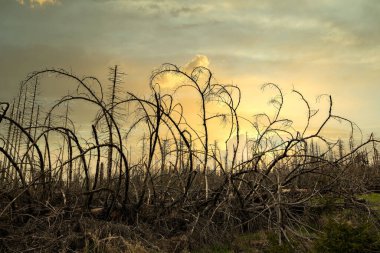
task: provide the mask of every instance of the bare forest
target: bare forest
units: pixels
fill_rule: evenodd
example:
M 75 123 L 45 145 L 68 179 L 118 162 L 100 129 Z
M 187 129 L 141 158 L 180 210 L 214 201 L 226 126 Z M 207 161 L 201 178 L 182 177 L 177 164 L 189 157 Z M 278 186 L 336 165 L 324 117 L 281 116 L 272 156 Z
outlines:
M 21 84 L 18 96 L 12 101 L 1 101 L 0 113 L 0 252 L 377 252 L 380 248 L 378 230 L 380 226 L 379 208 L 374 200 L 380 188 L 380 159 L 375 136 L 363 136 L 357 124 L 334 113 L 333 98 L 328 95 L 319 96 L 327 106 L 317 111 L 299 90 L 293 90 L 303 114 L 305 125 L 300 128 L 294 126 L 283 110 L 285 97 L 280 86 L 273 83 L 263 84 L 262 89 L 272 94 L 271 105 L 274 111 L 248 116 L 239 114 L 240 101 L 247 98 L 236 85 L 218 83 L 209 69 L 197 66 L 189 74 L 173 64 L 165 64 L 152 73 L 149 84 L 150 95 L 142 96 L 124 90 L 120 84 L 129 80 L 116 66 L 110 69 L 109 83 L 102 83 L 95 77 L 81 77 L 61 69 L 48 69 L 29 74 Z M 73 84 L 75 88 L 48 107 L 39 100 L 38 93 L 40 81 L 48 77 Z M 84 131 L 79 131 L 71 112 L 83 110 L 87 105 L 97 112 Z M 178 102 L 175 95 L 184 90 L 196 97 L 199 107 L 194 116 L 188 116 L 186 105 Z M 345 125 L 348 138 L 332 140 L 323 133 L 331 121 Z M 354 238 L 360 241 L 346 251 L 334 251 L 333 247 Z M 164 89 L 159 83 L 169 76 L 175 78 L 179 84 L 172 89 Z M 340 234 L 335 239 L 334 231 Z

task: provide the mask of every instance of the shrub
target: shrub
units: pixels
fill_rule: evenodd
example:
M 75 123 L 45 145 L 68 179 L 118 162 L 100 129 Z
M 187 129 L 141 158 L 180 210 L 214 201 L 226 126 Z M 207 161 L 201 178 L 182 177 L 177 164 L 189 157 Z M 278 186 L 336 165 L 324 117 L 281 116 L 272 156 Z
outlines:
M 367 223 L 360 224 L 355 226 L 349 222 L 335 222 L 329 221 L 324 229 L 324 234 L 320 238 L 316 240 L 315 245 L 315 251 L 327 253 L 331 252 L 338 253 L 348 253 L 371 252 L 378 252 L 380 249 L 379 236 L 377 232 Z

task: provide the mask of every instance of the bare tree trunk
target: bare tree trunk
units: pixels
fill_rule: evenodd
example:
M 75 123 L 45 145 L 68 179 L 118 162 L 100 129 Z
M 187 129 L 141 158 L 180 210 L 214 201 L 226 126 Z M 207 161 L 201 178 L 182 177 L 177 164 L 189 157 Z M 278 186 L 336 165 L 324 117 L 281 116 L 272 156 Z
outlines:
M 110 117 L 113 118 L 114 116 L 114 109 L 116 94 L 117 77 L 118 73 L 117 71 L 118 67 L 116 64 L 113 70 L 113 76 L 111 80 L 112 82 L 111 100 L 110 103 Z M 107 176 L 108 182 L 110 185 L 112 174 L 111 176 L 112 171 L 112 167 L 113 163 L 112 158 L 113 160 L 113 148 L 109 146 L 108 150 L 107 165 Z M 113 144 L 113 125 L 111 121 L 108 131 L 109 129 L 109 143 Z
M 6 152 L 12 154 L 12 146 L 14 139 L 14 134 L 15 130 L 12 126 L 12 124 L 13 123 L 9 122 L 7 137 L 7 141 L 5 147 Z M 0 182 L 5 182 L 7 178 L 6 174 L 11 174 L 11 172 L 6 173 L 6 170 L 4 170 L 10 166 L 10 161 L 7 159 L 6 158 L 3 164 L 3 170 L 2 168 L 1 173 L 2 181 Z M 13 101 L 11 109 L 10 117 L 13 118 L 14 118 L 14 105 L 15 101 Z M 3 185 L 5 184 L 0 184 Z
M 283 221 L 281 204 L 282 200 L 281 196 L 282 192 L 281 182 L 280 179 L 280 175 L 278 170 L 276 170 L 277 188 L 276 210 L 277 218 L 278 239 L 279 245 L 282 245 L 283 231 Z
M 30 113 L 29 123 L 28 128 L 29 126 L 28 133 L 31 135 L 33 123 L 34 121 L 33 119 L 34 115 L 34 111 L 35 107 L 36 97 L 38 83 L 38 79 L 37 77 L 34 84 L 34 88 L 32 96 L 32 102 L 31 100 L 32 105 Z M 34 159 L 33 154 L 30 159 L 31 159 L 30 166 L 31 166 L 30 171 L 30 179 L 33 180 L 33 175 L 35 174 L 34 165 Z M 30 145 L 30 141 L 28 139 L 27 143 L 26 150 L 29 150 Z

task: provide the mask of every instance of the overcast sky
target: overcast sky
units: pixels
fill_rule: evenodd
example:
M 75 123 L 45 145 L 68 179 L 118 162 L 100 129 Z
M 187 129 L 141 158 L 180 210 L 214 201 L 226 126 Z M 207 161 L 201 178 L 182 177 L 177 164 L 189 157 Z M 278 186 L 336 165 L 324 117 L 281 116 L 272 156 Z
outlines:
M 151 71 L 167 61 L 181 66 L 205 65 L 212 70 L 218 81 L 237 84 L 243 92 L 242 112 L 250 113 L 252 101 L 260 97 L 260 85 L 266 82 L 275 82 L 287 92 L 294 87 L 313 101 L 320 93 L 333 95 L 335 113 L 356 121 L 366 133 L 373 131 L 380 135 L 380 0 L 334 0 L 238 1 L 196 1 L 144 0 L 140 1 L 114 0 L 1 0 L 0 8 L 0 101 L 9 101 L 16 95 L 19 84 L 29 72 L 50 67 L 67 69 L 79 75 L 93 75 L 106 80 L 109 67 L 118 64 L 127 74 L 125 83 L 130 91 L 143 92 L 148 83 Z

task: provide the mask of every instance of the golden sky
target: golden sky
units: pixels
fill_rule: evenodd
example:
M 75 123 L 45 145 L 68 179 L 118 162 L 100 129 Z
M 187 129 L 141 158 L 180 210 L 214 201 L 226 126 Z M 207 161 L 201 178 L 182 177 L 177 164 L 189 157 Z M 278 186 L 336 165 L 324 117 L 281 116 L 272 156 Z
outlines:
M 305 94 L 315 108 L 325 108 L 314 100 L 320 94 L 332 94 L 334 101 L 334 113 L 349 118 L 359 124 L 366 134 L 373 132 L 380 136 L 380 31 L 380 0 L 328 0 L 314 1 L 310 0 L 200 1 L 144 0 L 140 1 L 120 0 L 7 0 L 0 2 L 0 101 L 9 101 L 17 94 L 18 84 L 32 71 L 53 67 L 66 69 L 81 76 L 94 75 L 106 82 L 108 75 L 108 67 L 118 64 L 126 74 L 124 85 L 130 91 L 143 95 L 148 88 L 148 81 L 152 70 L 167 62 L 182 66 L 185 70 L 197 65 L 209 66 L 219 82 L 238 84 L 242 92 L 241 114 L 250 115 L 270 109 L 267 103 L 271 96 L 270 92 L 261 92 L 260 87 L 263 83 L 272 82 L 283 88 L 288 102 L 287 113 L 296 121 L 306 114 L 298 105 L 299 100 L 289 92 L 293 87 Z M 69 87 L 61 86 L 41 90 L 41 96 L 52 97 L 57 90 L 65 93 Z M 334 127 L 329 132 L 334 135 Z

